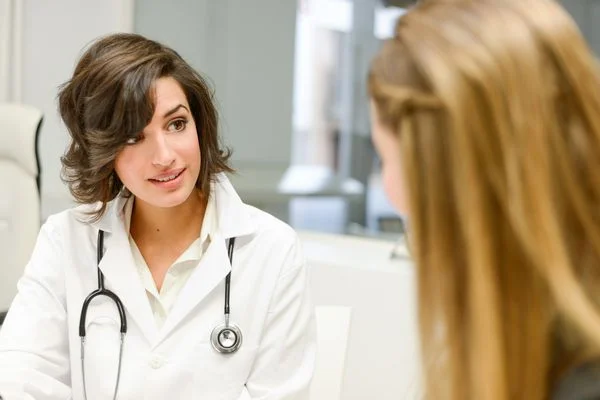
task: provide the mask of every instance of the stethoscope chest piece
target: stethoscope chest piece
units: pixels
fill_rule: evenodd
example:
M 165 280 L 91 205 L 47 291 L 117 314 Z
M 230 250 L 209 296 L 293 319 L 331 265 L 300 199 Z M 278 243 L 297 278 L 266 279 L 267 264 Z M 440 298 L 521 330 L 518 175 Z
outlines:
M 233 353 L 238 350 L 242 343 L 242 334 L 240 328 L 236 324 L 230 323 L 229 324 L 223 323 L 214 328 L 211 334 L 211 344 L 216 351 L 220 353 Z

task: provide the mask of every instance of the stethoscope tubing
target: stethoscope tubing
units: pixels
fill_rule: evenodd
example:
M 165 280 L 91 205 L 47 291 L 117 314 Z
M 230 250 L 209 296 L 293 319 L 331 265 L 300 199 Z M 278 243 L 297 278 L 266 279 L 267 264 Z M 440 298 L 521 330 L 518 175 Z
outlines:
M 79 334 L 81 342 L 81 363 L 84 395 L 84 399 L 87 399 L 87 393 L 85 375 L 85 357 L 86 321 L 88 308 L 92 300 L 100 296 L 108 296 L 115 304 L 119 313 L 120 323 L 120 344 L 118 370 L 113 400 L 116 399 L 120 380 L 124 342 L 127 331 L 127 320 L 123 304 L 119 297 L 113 292 L 104 286 L 104 276 L 99 266 L 104 254 L 104 231 L 99 229 L 97 240 L 97 266 L 98 288 L 90 293 L 83 302 L 80 316 L 79 327 Z M 225 323 L 216 327 L 211 335 L 211 340 L 216 351 L 226 354 L 236 352 L 242 343 L 242 336 L 241 331 L 237 325 L 230 323 L 230 301 L 231 269 L 225 279 L 225 288 L 224 311 Z M 235 343 L 229 348 L 222 346 L 219 340 L 219 335 L 225 331 L 232 332 L 235 336 Z M 228 255 L 231 267 L 233 269 L 233 255 L 235 242 L 235 238 L 228 239 Z

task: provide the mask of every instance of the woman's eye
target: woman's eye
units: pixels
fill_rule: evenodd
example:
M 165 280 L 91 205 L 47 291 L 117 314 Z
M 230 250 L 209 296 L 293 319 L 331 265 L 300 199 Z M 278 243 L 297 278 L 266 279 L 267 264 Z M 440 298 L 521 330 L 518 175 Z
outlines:
M 169 130 L 179 132 L 184 130 L 187 124 L 187 121 L 183 119 L 179 119 L 174 121 L 169 124 Z

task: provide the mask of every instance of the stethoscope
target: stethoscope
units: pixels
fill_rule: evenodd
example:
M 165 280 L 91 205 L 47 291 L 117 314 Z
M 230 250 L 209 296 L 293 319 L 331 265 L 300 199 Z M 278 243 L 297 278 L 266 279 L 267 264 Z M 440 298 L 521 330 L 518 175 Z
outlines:
M 85 325 L 88 308 L 91 302 L 95 297 L 102 296 L 107 296 L 114 302 L 118 310 L 120 321 L 120 343 L 118 368 L 115 388 L 113 400 L 116 398 L 120 380 L 123 349 L 125 336 L 127 332 L 127 320 L 123 304 L 118 296 L 110 290 L 105 288 L 104 283 L 104 276 L 99 267 L 100 262 L 103 256 L 104 238 L 104 231 L 99 230 L 97 241 L 97 266 L 98 288 L 89 294 L 84 301 L 80 315 L 79 334 L 81 341 L 81 362 L 84 396 L 87 399 L 85 372 L 85 349 L 86 329 Z M 239 349 L 242 343 L 242 333 L 239 327 L 235 324 L 230 322 L 230 292 L 231 270 L 227 275 L 225 281 L 224 322 L 216 326 L 211 333 L 211 344 L 216 351 L 223 354 L 234 353 Z M 230 264 L 232 265 L 235 238 L 228 239 L 228 255 Z

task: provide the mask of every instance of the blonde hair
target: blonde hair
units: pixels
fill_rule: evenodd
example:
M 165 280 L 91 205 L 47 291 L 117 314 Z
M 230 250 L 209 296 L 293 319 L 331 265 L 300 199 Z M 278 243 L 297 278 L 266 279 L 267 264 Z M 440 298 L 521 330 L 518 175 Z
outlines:
M 552 0 L 444 0 L 423 2 L 398 20 L 395 38 L 387 41 L 373 62 L 369 78 L 369 90 L 381 122 L 398 135 L 411 219 L 413 252 L 418 269 L 419 312 L 426 395 L 429 399 L 473 400 L 547 399 L 560 376 L 570 367 L 599 355 L 600 327 L 598 300 L 600 293 L 600 79 L 595 60 L 570 17 Z

